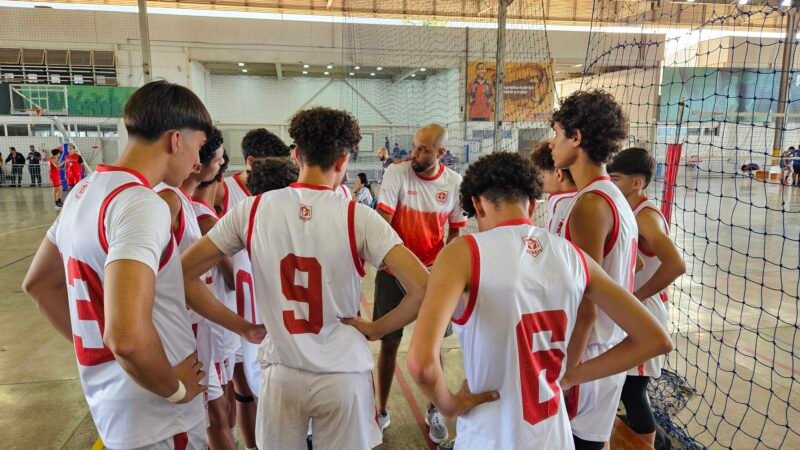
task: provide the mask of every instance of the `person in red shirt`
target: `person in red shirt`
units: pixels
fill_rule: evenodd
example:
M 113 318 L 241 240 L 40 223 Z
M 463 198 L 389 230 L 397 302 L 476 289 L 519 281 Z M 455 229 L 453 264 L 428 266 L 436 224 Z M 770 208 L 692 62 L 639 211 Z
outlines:
M 68 189 L 70 190 L 79 182 L 83 179 L 84 175 L 83 168 L 85 163 L 81 155 L 77 153 L 76 145 L 70 144 L 69 147 L 69 154 L 65 157 L 66 171 Z

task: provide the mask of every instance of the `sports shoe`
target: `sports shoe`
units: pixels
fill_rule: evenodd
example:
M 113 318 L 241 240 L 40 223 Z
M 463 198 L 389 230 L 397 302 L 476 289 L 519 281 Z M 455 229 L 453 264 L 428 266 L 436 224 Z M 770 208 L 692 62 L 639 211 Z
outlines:
M 378 414 L 377 419 L 378 425 L 381 431 L 381 432 L 389 426 L 391 422 L 390 421 L 390 416 L 388 411 L 384 412 L 382 412 Z
M 441 414 L 436 407 L 432 406 L 428 411 L 426 417 L 425 422 L 429 427 L 429 437 L 433 443 L 438 444 L 447 439 L 449 434 L 444 417 Z
M 440 443 L 437 448 L 439 450 L 450 450 L 454 449 L 455 444 L 456 440 L 455 438 L 451 439 L 448 439 Z

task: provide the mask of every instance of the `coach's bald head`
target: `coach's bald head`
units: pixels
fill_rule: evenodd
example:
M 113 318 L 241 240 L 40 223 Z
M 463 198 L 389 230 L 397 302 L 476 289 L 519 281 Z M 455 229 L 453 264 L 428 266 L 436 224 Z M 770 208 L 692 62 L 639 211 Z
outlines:
M 413 140 L 413 148 L 411 156 L 411 163 L 413 170 L 426 176 L 430 176 L 435 175 L 440 159 L 444 154 L 447 143 L 447 131 L 442 125 L 433 123 L 422 127 L 415 134 Z

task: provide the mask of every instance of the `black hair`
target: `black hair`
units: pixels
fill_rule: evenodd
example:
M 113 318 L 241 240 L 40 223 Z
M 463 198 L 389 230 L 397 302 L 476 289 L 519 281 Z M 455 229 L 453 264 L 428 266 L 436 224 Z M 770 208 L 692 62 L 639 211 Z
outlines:
M 304 164 L 319 167 L 323 170 L 329 170 L 340 155 L 350 152 L 361 140 L 360 128 L 356 119 L 349 112 L 322 107 L 316 107 L 311 109 L 300 111 L 293 116 L 290 123 L 289 133 L 297 145 L 300 157 Z
M 247 187 L 253 195 L 256 195 L 270 191 L 284 188 L 297 181 L 299 174 L 299 168 L 292 159 L 284 157 L 268 157 L 256 160 L 253 164 L 248 176 Z
M 368 180 L 366 173 L 362 172 L 361 172 L 357 174 L 357 176 L 363 185 L 367 188 L 370 193 L 370 194 L 374 196 L 371 185 Z
M 217 127 L 212 127 L 211 133 L 207 137 L 206 141 L 200 150 L 199 155 L 200 162 L 203 166 L 207 166 L 211 161 L 217 149 L 223 145 L 224 140 L 221 132 Z
M 188 88 L 162 80 L 149 82 L 134 92 L 128 100 L 123 111 L 123 120 L 128 134 L 151 142 L 156 140 L 167 131 L 187 128 L 192 130 L 205 132 L 207 135 L 211 133 L 212 121 L 208 111 L 200 99 Z
M 655 159 L 651 156 L 647 150 L 643 148 L 634 147 L 623 150 L 617 154 L 607 167 L 607 172 L 612 173 L 616 172 L 628 175 L 640 175 L 644 177 L 646 188 L 652 179 L 655 169 L 656 164 Z
M 559 109 L 552 114 L 551 125 L 557 123 L 563 128 L 566 137 L 574 137 L 576 131 L 580 131 L 581 137 L 581 147 L 595 164 L 604 164 L 620 149 L 620 142 L 628 136 L 628 120 L 621 107 L 610 93 L 600 90 L 590 90 L 588 91 L 577 91 L 561 100 Z
M 57 155 L 61 153 L 61 149 L 57 148 L 55 148 L 51 150 L 51 155 L 53 156 Z
M 544 140 L 537 143 L 530 155 L 531 162 L 541 171 L 555 172 L 556 168 L 552 155 L 552 150 L 549 145 L 549 140 Z M 568 167 L 560 170 L 565 178 L 574 184 L 574 180 Z
M 201 189 L 207 187 L 212 184 L 220 182 L 223 178 L 228 166 L 230 158 L 229 157 L 226 150 L 223 150 L 223 161 L 216 176 L 212 180 L 206 181 L 201 182 L 199 186 Z
M 264 128 L 257 128 L 249 131 L 243 138 L 241 143 L 242 153 L 245 160 L 249 157 L 257 158 L 268 157 L 284 157 L 290 155 L 289 147 L 275 134 Z
M 501 201 L 524 201 L 532 198 L 537 199 L 541 196 L 543 189 L 542 181 L 537 167 L 527 158 L 518 153 L 506 152 L 496 152 L 483 156 L 469 166 L 462 181 L 460 189 L 462 207 L 468 217 L 474 217 L 476 212 L 471 198 L 483 197 L 496 205 Z

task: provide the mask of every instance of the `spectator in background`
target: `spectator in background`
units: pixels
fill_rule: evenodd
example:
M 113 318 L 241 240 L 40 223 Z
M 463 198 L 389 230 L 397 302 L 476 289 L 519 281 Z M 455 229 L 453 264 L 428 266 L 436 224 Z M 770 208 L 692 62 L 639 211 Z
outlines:
M 394 161 L 390 156 L 389 158 L 388 149 L 385 147 L 378 149 L 378 157 L 382 164 L 382 170 L 380 173 L 380 177 L 379 182 L 382 182 L 385 173 L 387 169 Z
M 10 147 L 10 155 L 6 158 L 5 163 L 11 165 L 11 186 L 21 187 L 22 179 L 22 171 L 25 164 L 25 157 L 20 153 L 16 151 L 15 147 Z
M 85 177 L 84 167 L 86 164 L 81 155 L 78 153 L 74 144 L 69 144 L 69 153 L 65 158 L 68 190 L 70 190 Z
M 441 158 L 441 162 L 447 166 L 450 167 L 455 163 L 455 158 L 448 149 Z
M 42 154 L 37 151 L 34 145 L 30 145 L 29 150 L 27 157 L 28 168 L 31 180 L 30 183 L 30 187 L 36 186 L 41 187 L 41 170 L 40 165 L 42 157 Z
M 357 146 L 350 150 L 350 159 L 354 162 L 356 162 L 358 157 L 359 151 L 359 147 Z
M 49 179 L 53 188 L 53 196 L 56 210 L 60 209 L 63 205 L 61 198 L 62 194 L 62 185 L 60 175 L 60 170 L 64 168 L 64 162 L 60 161 L 61 149 L 57 148 L 51 150 L 51 156 L 48 161 L 49 167 Z
M 789 158 L 793 157 L 795 150 L 795 146 L 790 146 L 787 150 L 782 153 L 779 164 L 781 169 L 781 179 L 783 184 L 788 184 L 790 179 L 792 176 L 792 167 L 793 161 Z
M 800 147 L 795 149 L 793 155 L 792 165 L 793 171 L 793 186 L 800 186 Z
M 752 177 L 754 176 L 754 172 L 760 170 L 760 166 L 758 164 L 752 163 L 748 163 L 750 164 L 745 164 L 740 167 L 742 168 L 740 168 L 742 172 L 747 174 Z
M 389 136 L 385 137 L 385 142 L 384 147 L 388 150 L 390 147 L 390 142 L 388 137 Z
M 398 159 L 402 156 L 400 156 L 401 150 L 398 144 L 399 143 L 395 143 L 393 148 L 391 152 L 392 158 L 397 159 Z
M 354 196 L 356 201 L 363 204 L 368 206 L 373 207 L 374 200 L 373 195 L 370 184 L 365 173 L 362 172 L 357 174 L 357 176 L 354 187 Z

